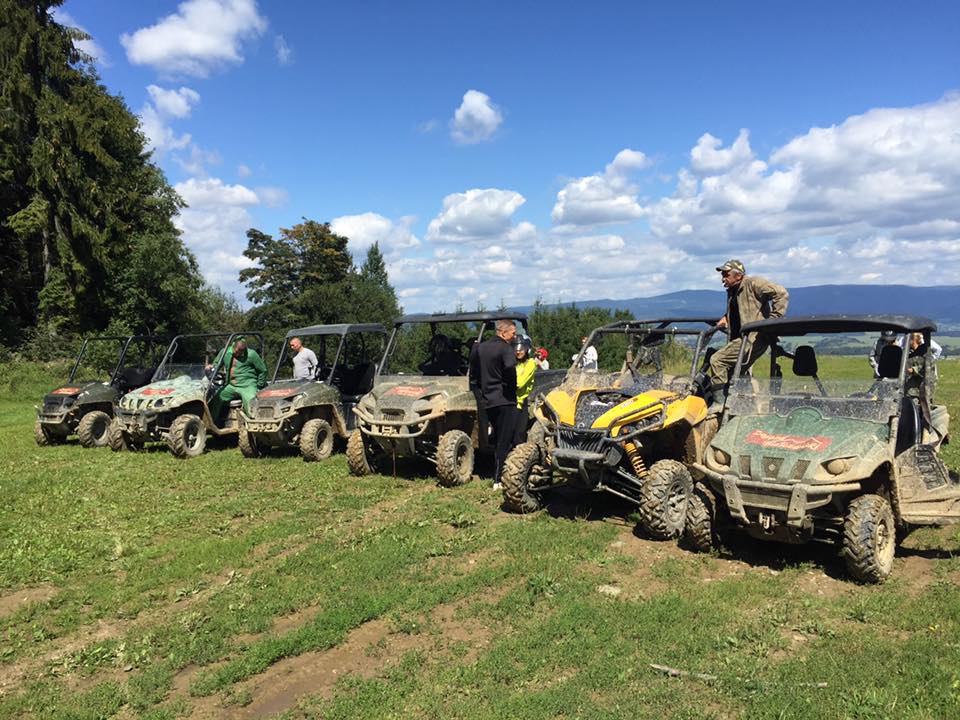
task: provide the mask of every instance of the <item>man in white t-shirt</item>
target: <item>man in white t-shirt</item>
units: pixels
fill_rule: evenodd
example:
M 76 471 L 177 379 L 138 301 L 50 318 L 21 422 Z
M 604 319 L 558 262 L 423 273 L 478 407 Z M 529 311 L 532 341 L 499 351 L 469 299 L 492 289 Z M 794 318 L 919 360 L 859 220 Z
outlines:
M 598 369 L 598 354 L 596 349 L 593 345 L 589 345 L 585 349 L 578 366 L 583 369 L 588 370 L 594 370 Z M 585 336 L 581 338 L 582 345 L 586 345 L 589 337 Z M 578 354 L 575 354 L 572 358 L 572 360 L 576 360 Z
M 314 352 L 308 348 L 304 347 L 299 337 L 295 337 L 290 339 L 289 346 L 293 355 L 292 359 L 293 363 L 293 373 L 294 379 L 303 380 L 313 380 L 318 362 L 317 358 Z

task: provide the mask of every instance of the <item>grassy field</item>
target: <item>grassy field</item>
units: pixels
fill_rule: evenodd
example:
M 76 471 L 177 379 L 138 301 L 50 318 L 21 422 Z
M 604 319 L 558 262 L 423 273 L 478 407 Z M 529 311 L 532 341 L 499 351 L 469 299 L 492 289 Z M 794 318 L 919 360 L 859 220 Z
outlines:
M 900 550 L 891 581 L 877 588 L 849 583 L 834 550 L 813 547 L 791 548 L 740 541 L 714 557 L 635 537 L 628 507 L 596 498 L 561 497 L 546 512 L 522 518 L 503 514 L 487 480 L 450 490 L 439 488 L 415 467 L 403 477 L 349 478 L 342 454 L 323 464 L 306 464 L 294 456 L 245 461 L 235 448 L 216 448 L 198 459 L 178 462 L 161 447 L 138 455 L 65 446 L 38 449 L 32 438 L 33 404 L 55 383 L 53 367 L 0 366 L 0 717 L 77 718 L 663 718 L 943 718 L 960 716 L 960 533 L 955 529 L 917 531 Z M 940 394 L 960 419 L 960 363 L 942 362 Z M 863 359 L 821 358 L 821 367 L 851 371 Z M 960 442 L 945 453 L 951 468 L 960 467 Z M 675 678 L 650 666 L 664 665 L 689 673 Z

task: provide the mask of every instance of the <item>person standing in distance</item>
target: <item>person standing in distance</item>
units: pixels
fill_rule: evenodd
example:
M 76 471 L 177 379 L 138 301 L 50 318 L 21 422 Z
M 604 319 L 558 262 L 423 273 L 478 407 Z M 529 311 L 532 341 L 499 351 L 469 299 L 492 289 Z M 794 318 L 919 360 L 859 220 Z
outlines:
M 726 314 L 718 321 L 717 326 L 728 330 L 728 342 L 713 355 L 710 362 L 710 373 L 712 389 L 716 392 L 728 384 L 743 343 L 747 343 L 749 348 L 742 369 L 747 370 L 767 349 L 769 341 L 755 333 L 753 337 L 746 338 L 741 335 L 741 327 L 746 324 L 764 319 L 783 317 L 787 310 L 789 295 L 784 287 L 759 276 L 747 275 L 743 263 L 734 258 L 715 268 L 721 275 L 722 283 L 727 293 Z
M 289 347 L 292 353 L 293 371 L 293 378 L 299 380 L 314 380 L 318 361 L 314 352 L 308 348 L 304 347 L 299 337 L 290 338 Z
M 516 358 L 512 343 L 516 335 L 516 325 L 513 320 L 501 319 L 496 322 L 496 335 L 488 340 L 475 344 L 471 352 L 469 378 L 470 386 L 477 394 L 478 407 L 481 417 L 485 413 L 493 429 L 495 454 L 494 489 L 500 489 L 500 478 L 504 462 L 513 447 L 517 415 L 517 385 Z
M 581 338 L 581 344 L 585 349 L 579 362 L 578 367 L 585 370 L 598 370 L 598 353 L 596 349 L 593 345 L 586 345 L 589 339 L 587 335 Z M 579 353 L 572 355 L 572 360 L 576 361 Z

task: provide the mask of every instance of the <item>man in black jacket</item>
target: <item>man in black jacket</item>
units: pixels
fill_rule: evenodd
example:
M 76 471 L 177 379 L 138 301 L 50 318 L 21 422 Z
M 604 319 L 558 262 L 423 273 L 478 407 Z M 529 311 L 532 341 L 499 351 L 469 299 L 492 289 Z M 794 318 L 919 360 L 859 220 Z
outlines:
M 475 345 L 471 352 L 470 363 L 470 386 L 477 394 L 480 417 L 485 413 L 493 428 L 495 447 L 494 489 L 500 489 L 500 477 L 504 462 L 513 445 L 516 423 L 518 418 L 517 397 L 516 357 L 511 343 L 517 333 L 514 320 L 502 319 L 496 322 L 496 336 Z

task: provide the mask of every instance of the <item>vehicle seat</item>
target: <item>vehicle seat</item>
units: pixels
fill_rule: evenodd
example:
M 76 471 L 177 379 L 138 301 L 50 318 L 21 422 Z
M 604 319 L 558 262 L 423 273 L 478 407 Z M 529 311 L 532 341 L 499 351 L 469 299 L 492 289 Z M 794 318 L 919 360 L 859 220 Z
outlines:
M 120 372 L 118 377 L 120 382 L 121 389 L 126 392 L 143 386 L 149 383 L 154 373 L 155 368 L 123 368 Z
M 897 455 L 915 445 L 920 437 L 922 430 L 922 416 L 920 411 L 919 404 L 915 398 L 904 397 L 901 402 L 901 410 L 897 430 L 897 435 L 895 451 Z
M 801 345 L 796 348 L 794 352 L 793 363 L 793 374 L 799 377 L 809 377 L 813 378 L 822 396 L 826 396 L 827 394 L 824 387 L 818 377 L 818 365 L 814 347 L 807 345 Z
M 881 379 L 897 379 L 899 376 L 903 350 L 897 344 L 888 344 L 883 347 L 879 355 L 877 373 Z

